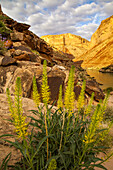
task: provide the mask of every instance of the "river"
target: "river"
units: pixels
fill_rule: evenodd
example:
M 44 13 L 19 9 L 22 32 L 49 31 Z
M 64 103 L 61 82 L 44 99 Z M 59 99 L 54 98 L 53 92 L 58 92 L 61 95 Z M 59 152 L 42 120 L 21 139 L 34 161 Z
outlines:
M 102 84 L 104 84 L 99 86 L 103 89 L 109 88 L 107 87 L 112 87 L 113 89 L 113 73 L 104 73 L 97 71 L 99 70 L 94 70 L 88 69 L 86 70 L 87 72 L 90 76 L 95 78 L 98 83 Z

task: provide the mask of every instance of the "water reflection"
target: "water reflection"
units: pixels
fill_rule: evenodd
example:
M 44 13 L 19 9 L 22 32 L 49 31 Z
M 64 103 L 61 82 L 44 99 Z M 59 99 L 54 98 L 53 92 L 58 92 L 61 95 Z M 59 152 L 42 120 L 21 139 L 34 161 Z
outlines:
M 96 70 L 87 70 L 87 72 L 90 76 L 95 78 L 98 83 L 103 84 L 103 85 L 99 86 L 103 89 L 108 88 L 108 87 L 112 87 L 113 89 L 113 73 L 102 73 Z

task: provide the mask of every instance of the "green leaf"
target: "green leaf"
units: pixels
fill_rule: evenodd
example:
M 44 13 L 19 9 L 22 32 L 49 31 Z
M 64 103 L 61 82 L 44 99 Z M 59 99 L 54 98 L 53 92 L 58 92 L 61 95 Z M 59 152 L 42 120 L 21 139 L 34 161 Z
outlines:
M 2 170 L 4 167 L 4 170 L 7 170 L 7 164 L 9 161 L 11 157 L 11 151 L 4 159 L 0 168 Z
M 104 165 L 99 164 L 95 164 L 94 167 L 98 167 L 102 169 L 106 170 L 108 169 L 103 166 Z
M 14 137 L 14 135 L 8 134 L 3 134 L 5 135 L 1 135 L 0 138 L 2 137 L 11 136 L 9 137 Z M 4 140 L 4 139 L 3 138 L 3 140 Z
M 47 139 L 48 138 L 54 136 L 52 135 L 47 135 L 49 136 L 45 136 L 39 143 L 37 147 L 37 149 L 33 156 L 32 156 L 31 160 L 33 160 L 33 159 L 40 149 L 43 144 Z
M 59 150 L 59 154 L 63 162 L 65 169 L 67 170 L 67 167 L 65 162 L 65 158 L 62 152 L 60 151 Z

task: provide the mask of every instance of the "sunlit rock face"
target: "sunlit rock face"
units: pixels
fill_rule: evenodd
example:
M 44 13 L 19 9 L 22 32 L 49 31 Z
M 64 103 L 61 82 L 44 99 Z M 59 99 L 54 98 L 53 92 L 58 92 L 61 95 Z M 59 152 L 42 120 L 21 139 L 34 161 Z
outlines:
M 71 54 L 76 57 L 80 56 L 81 55 L 86 52 L 89 48 L 89 41 L 83 38 L 80 38 L 82 37 L 69 33 L 65 33 L 67 34 L 53 35 L 48 35 L 40 37 L 42 38 L 48 43 L 52 46 L 56 48 L 56 50 L 59 50 L 64 52 L 65 53 Z
M 75 58 L 74 61 L 76 61 L 83 60 L 82 67 L 85 68 L 91 68 L 95 69 L 96 68 L 101 69 L 99 68 L 105 67 L 109 65 L 113 64 L 113 16 L 110 17 L 102 21 L 99 27 L 96 31 L 92 36 L 89 48 L 90 48 L 86 53 L 80 56 Z
M 113 36 L 113 14 L 112 16 L 102 21 L 99 27 L 96 31 L 92 36 L 91 39 L 90 48 L 95 46 L 96 45 L 101 43 L 108 38 L 112 36 Z

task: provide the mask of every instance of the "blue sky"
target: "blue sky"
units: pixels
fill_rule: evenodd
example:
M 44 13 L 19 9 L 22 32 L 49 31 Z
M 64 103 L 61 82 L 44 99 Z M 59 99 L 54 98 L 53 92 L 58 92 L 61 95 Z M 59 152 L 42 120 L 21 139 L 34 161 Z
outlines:
M 23 22 L 31 25 L 30 31 L 31 30 L 32 31 L 39 36 L 46 35 L 56 34 L 69 33 L 75 34 L 87 39 L 90 40 L 91 36 L 96 30 L 100 24 L 102 20 L 107 18 L 113 15 L 113 1 L 111 0 L 0 0 L 0 4 L 2 5 L 2 9 L 4 13 L 5 13 L 14 19 L 20 22 Z

